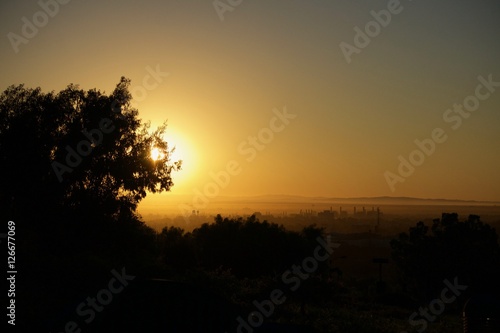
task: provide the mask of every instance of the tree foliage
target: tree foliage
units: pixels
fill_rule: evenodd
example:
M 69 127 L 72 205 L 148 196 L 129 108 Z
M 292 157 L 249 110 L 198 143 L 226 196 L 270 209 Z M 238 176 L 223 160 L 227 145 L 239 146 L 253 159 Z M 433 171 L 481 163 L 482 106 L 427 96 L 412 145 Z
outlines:
M 218 269 L 229 270 L 238 277 L 253 277 L 266 275 L 271 276 L 281 274 L 294 263 L 299 263 L 305 258 L 312 255 L 314 250 L 318 246 L 317 237 L 324 237 L 323 230 L 314 226 L 305 227 L 303 232 L 299 233 L 286 230 L 283 226 L 265 221 L 259 221 L 254 215 L 247 218 L 224 218 L 219 215 L 215 217 L 214 223 L 204 223 L 201 227 L 194 229 L 192 233 L 185 233 L 182 229 L 174 227 L 164 228 L 160 236 L 161 246 L 165 264 L 179 268 L 198 267 L 209 271 Z M 325 265 L 321 264 L 318 273 L 326 269 Z
M 11 86 L 0 95 L 0 161 L 3 171 L 0 176 L 0 200 L 8 207 L 10 216 L 20 216 L 47 214 L 60 215 L 68 210 L 82 214 L 115 219 L 134 216 L 137 205 L 146 195 L 146 191 L 155 192 L 168 191 L 173 185 L 171 173 L 181 167 L 181 161 L 170 162 L 171 151 L 162 136 L 166 128 L 166 122 L 153 133 L 149 133 L 150 124 L 142 122 L 138 115 L 138 110 L 131 107 L 130 80 L 123 77 L 109 96 L 96 89 L 85 91 L 72 84 L 58 93 L 53 92 L 43 93 L 40 88 L 30 89 L 23 85 Z M 150 150 L 153 145 L 162 152 L 162 158 L 154 162 L 150 157 Z
M 469 286 L 472 291 L 491 293 L 498 289 L 497 285 L 500 277 L 500 249 L 496 231 L 487 224 L 482 223 L 478 215 L 470 215 L 467 220 L 460 222 L 457 213 L 448 214 L 444 213 L 441 219 L 435 219 L 430 228 L 421 222 L 409 229 L 409 233 L 403 233 L 391 242 L 393 258 L 400 269 L 408 286 L 413 286 L 418 294 L 426 297 L 430 297 L 443 288 L 443 280 L 457 277 L 460 282 Z

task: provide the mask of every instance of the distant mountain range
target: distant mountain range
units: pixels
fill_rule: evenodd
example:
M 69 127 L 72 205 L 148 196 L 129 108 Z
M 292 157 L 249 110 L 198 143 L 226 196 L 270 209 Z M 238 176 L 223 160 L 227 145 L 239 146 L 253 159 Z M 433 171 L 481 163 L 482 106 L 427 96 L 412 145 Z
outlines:
M 193 210 L 199 211 L 203 214 L 250 214 L 254 212 L 297 212 L 304 209 L 319 211 L 335 207 L 337 211 L 341 206 L 347 210 L 353 207 L 365 207 L 369 208 L 380 207 L 384 213 L 402 214 L 407 216 L 412 215 L 431 217 L 439 216 L 443 212 L 457 212 L 464 215 L 471 214 L 487 215 L 497 214 L 500 207 L 500 201 L 487 201 L 469 200 L 382 196 L 376 197 L 356 197 L 352 198 L 324 197 L 311 197 L 295 195 L 279 195 L 241 196 L 216 196 L 212 198 L 202 197 L 198 194 L 194 195 L 184 195 L 168 193 L 172 196 L 159 198 L 155 201 L 150 201 L 140 207 L 142 214 L 164 214 L 176 216 L 189 213 Z M 478 209 L 480 207 L 487 208 L 487 211 Z
M 397 205 L 489 205 L 500 205 L 500 202 L 490 201 L 465 200 L 451 199 L 422 198 L 406 197 L 390 197 L 388 196 L 372 197 L 336 198 L 337 197 L 312 197 L 292 195 L 262 195 L 260 196 L 236 197 L 230 197 L 222 196 L 218 197 L 213 201 L 224 202 L 250 202 L 254 203 L 258 202 L 267 203 L 332 203 L 358 204 Z

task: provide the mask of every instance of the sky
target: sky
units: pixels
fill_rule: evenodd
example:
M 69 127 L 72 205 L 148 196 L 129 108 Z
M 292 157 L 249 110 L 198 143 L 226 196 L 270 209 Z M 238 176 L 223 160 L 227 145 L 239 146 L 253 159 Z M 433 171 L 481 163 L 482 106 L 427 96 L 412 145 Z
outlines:
M 493 0 L 312 1 L 237 0 L 197 1 L 107 0 L 0 1 L 0 90 L 16 83 L 58 92 L 72 82 L 86 90 L 94 88 L 110 93 L 123 75 L 132 80 L 131 89 L 141 118 L 155 127 L 168 120 L 166 140 L 177 149 L 174 157 L 183 159 L 183 170 L 173 174 L 174 186 L 168 194 L 148 196 L 142 205 L 155 204 L 181 196 L 194 199 L 191 205 L 220 196 L 250 196 L 272 194 L 336 197 L 399 196 L 500 201 L 500 41 L 500 2 Z

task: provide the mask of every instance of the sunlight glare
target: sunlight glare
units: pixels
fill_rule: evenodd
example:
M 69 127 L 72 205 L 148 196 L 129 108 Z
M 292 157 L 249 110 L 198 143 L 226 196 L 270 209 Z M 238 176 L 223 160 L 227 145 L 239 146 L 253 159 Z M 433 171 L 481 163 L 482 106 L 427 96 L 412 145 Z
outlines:
M 154 161 L 156 161 L 164 157 L 163 156 L 163 155 L 158 148 L 154 147 L 151 149 L 150 156 L 153 160 Z
M 179 132 L 169 127 L 163 135 L 163 139 L 168 143 L 168 150 L 174 150 L 169 156 L 170 163 L 176 162 L 180 160 L 182 161 L 181 169 L 176 171 L 173 175 L 173 177 L 177 186 L 184 184 L 196 174 L 196 163 L 197 155 L 192 142 Z M 164 157 L 161 153 L 158 148 L 152 147 L 151 152 L 151 158 L 155 161 Z

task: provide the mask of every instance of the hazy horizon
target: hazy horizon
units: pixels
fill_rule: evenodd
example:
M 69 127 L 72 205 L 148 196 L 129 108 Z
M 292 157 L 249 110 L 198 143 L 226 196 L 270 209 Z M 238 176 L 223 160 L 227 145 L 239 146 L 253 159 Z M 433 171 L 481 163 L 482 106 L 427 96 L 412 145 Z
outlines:
M 404 197 L 340 198 L 313 197 L 280 195 L 246 196 L 219 196 L 208 201 L 205 206 L 201 201 L 193 207 L 191 195 L 178 195 L 157 203 L 150 201 L 140 206 L 139 212 L 147 223 L 154 221 L 159 218 L 167 217 L 171 218 L 182 217 L 187 221 L 193 216 L 193 209 L 196 215 L 207 217 L 212 217 L 219 214 L 223 216 L 248 216 L 258 212 L 278 216 L 299 214 L 308 210 L 315 215 L 326 210 L 332 210 L 338 213 L 341 209 L 350 215 L 355 207 L 360 211 L 364 208 L 368 211 L 379 208 L 382 212 L 401 217 L 418 219 L 423 218 L 438 218 L 443 213 L 456 212 L 464 216 L 472 214 L 487 217 L 493 217 L 495 222 L 500 219 L 500 202 L 490 202 L 444 199 L 428 199 Z M 208 218 L 205 222 L 212 222 Z

